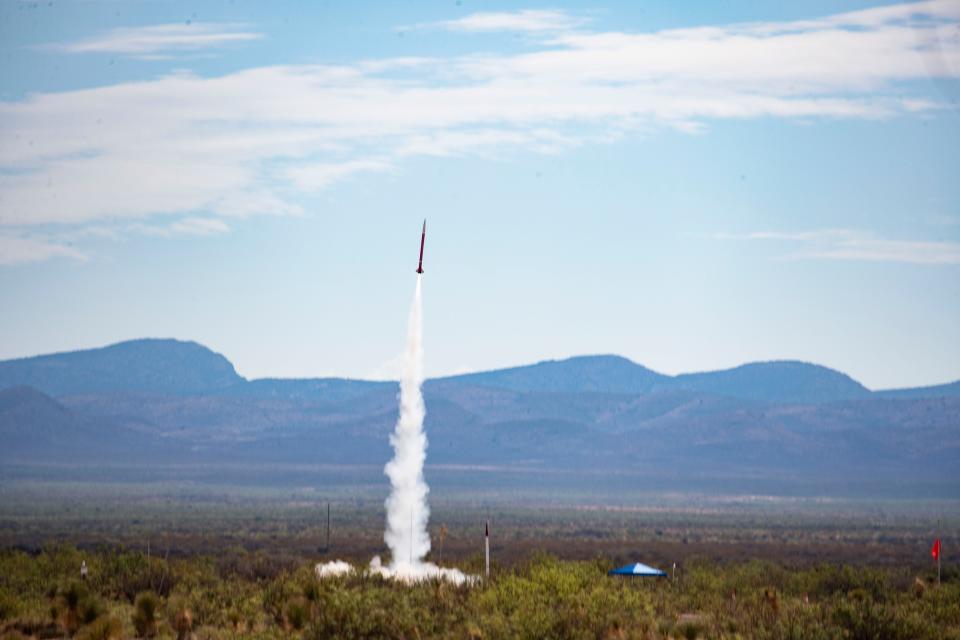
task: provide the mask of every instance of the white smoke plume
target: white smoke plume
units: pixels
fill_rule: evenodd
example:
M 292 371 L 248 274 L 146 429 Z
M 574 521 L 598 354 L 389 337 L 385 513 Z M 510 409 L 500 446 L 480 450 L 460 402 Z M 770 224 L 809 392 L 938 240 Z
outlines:
M 418 274 L 413 303 L 409 314 L 406 347 L 404 352 L 400 388 L 399 418 L 390 440 L 394 450 L 394 456 L 384 469 L 391 482 L 391 493 L 385 504 L 387 512 L 387 527 L 384 538 L 391 552 L 391 564 L 383 568 L 378 557 L 371 561 L 370 572 L 407 582 L 439 577 L 460 584 L 470 579 L 457 569 L 444 569 L 423 560 L 430 549 L 430 539 L 427 527 L 429 516 L 427 497 L 429 489 L 422 474 L 428 445 L 424 427 L 425 407 L 421 389 L 423 381 L 422 308 L 422 280 Z
M 400 385 L 399 416 L 394 432 L 389 438 L 394 450 L 394 457 L 385 467 L 385 473 L 391 481 L 391 492 L 385 503 L 387 514 L 387 527 L 383 538 L 391 552 L 390 566 L 382 566 L 379 556 L 374 557 L 369 566 L 369 573 L 410 583 L 427 579 L 442 579 L 459 584 L 476 580 L 455 569 L 446 569 L 423 561 L 431 546 L 427 527 L 429 516 L 427 497 L 429 489 L 422 474 L 426 457 L 427 441 L 423 426 L 426 411 L 421 389 L 423 381 L 422 315 L 422 281 L 418 274 L 413 303 L 410 310 Z M 317 573 L 321 578 L 331 562 L 326 565 L 317 565 Z
M 418 274 L 414 299 L 410 310 L 400 383 L 399 416 L 394 432 L 389 439 L 394 450 L 394 456 L 384 469 L 391 482 L 391 493 L 386 501 L 387 527 L 384 538 L 391 551 L 391 568 L 395 570 L 407 569 L 420 563 L 430 549 L 430 539 L 426 529 L 429 516 L 429 509 L 426 498 L 429 490 L 423 476 L 423 467 L 426 456 L 427 440 L 423 427 L 425 408 L 421 390 L 423 379 L 422 316 L 422 280 Z

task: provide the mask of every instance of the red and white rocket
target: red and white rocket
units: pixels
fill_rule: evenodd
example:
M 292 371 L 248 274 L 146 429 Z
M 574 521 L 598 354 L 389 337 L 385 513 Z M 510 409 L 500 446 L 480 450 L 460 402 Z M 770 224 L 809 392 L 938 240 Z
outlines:
M 421 274 L 424 272 L 422 266 L 425 238 L 426 221 L 424 219 L 422 230 L 421 242 L 418 267 L 416 271 L 417 274 Z

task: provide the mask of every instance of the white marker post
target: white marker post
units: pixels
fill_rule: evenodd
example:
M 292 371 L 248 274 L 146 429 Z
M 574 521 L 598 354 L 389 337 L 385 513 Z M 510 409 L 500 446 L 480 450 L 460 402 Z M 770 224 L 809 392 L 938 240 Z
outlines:
M 485 525 L 485 574 L 487 578 L 489 578 L 490 570 L 490 553 L 489 530 L 489 522 L 487 521 Z

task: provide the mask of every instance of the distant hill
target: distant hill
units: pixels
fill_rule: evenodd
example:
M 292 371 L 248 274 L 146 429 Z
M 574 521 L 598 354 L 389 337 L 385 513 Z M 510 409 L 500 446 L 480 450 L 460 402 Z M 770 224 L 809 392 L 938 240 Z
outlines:
M 136 450 L 147 452 L 157 450 L 157 438 L 138 430 L 135 422 L 125 422 L 99 416 L 89 416 L 66 406 L 34 388 L 25 385 L 0 390 L 0 462 L 8 463 L 31 459 L 56 460 L 102 459 L 118 454 L 127 454 Z
M 32 387 L 22 385 L 0 390 L 0 434 L 7 443 L 14 439 L 18 440 L 56 438 L 69 438 L 82 427 L 82 422 L 71 412 L 53 399 Z
M 544 361 L 537 364 L 444 378 L 437 382 L 485 386 L 519 391 L 625 393 L 636 394 L 645 393 L 666 382 L 669 378 L 622 357 L 611 355 L 575 357 L 563 360 Z
M 226 358 L 197 343 L 165 339 L 140 339 L 95 349 L 53 354 L 0 362 L 0 388 L 19 385 L 28 385 L 53 396 L 112 391 L 131 391 L 178 394 L 207 392 L 225 388 L 244 381 Z
M 658 373 L 620 356 L 604 355 L 575 357 L 562 360 L 546 361 L 531 365 L 438 379 L 435 383 L 448 387 L 455 384 L 484 386 L 525 392 L 645 394 L 656 391 L 679 390 L 694 391 L 764 402 L 783 403 L 824 403 L 868 397 L 872 393 L 858 382 L 843 373 L 818 365 L 796 361 L 778 361 L 746 364 L 732 369 L 670 376 Z
M 673 379 L 673 384 L 680 388 L 767 402 L 810 404 L 864 398 L 870 396 L 871 392 L 858 382 L 843 373 L 818 365 L 796 361 L 773 361 L 747 364 L 726 370 L 680 375 Z

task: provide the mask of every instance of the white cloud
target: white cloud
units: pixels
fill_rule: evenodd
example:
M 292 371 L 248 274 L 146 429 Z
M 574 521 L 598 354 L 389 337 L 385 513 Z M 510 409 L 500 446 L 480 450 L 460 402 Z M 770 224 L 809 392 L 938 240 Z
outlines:
M 932 265 L 960 265 L 960 242 L 940 241 L 896 240 L 879 238 L 872 234 L 861 231 L 848 229 L 825 229 L 800 232 L 755 232 L 740 236 L 728 234 L 717 234 L 720 239 L 738 239 L 768 241 L 776 241 L 787 244 L 790 248 L 782 257 L 786 259 L 822 259 L 856 261 L 887 262 Z
M 420 155 L 444 157 L 470 154 L 491 158 L 506 149 L 522 149 L 542 153 L 556 153 L 577 145 L 577 140 L 552 129 L 542 128 L 534 128 L 526 130 L 488 129 L 451 130 L 411 136 L 397 150 L 397 156 L 416 156 Z
M 321 163 L 303 164 L 292 167 L 285 171 L 286 178 L 290 180 L 295 187 L 306 192 L 321 190 L 357 172 L 386 171 L 392 166 L 387 162 L 376 160 L 355 160 L 337 163 Z
M 129 232 L 142 235 L 160 237 L 172 237 L 182 235 L 207 236 L 229 232 L 229 226 L 222 220 L 217 218 L 187 217 L 175 221 L 168 225 L 131 224 L 126 228 Z
M 208 235 L 224 233 L 230 230 L 227 224 L 222 220 L 214 218 L 196 218 L 193 217 L 180 220 L 171 225 L 171 229 L 176 233 L 191 235 Z
M 754 24 L 745 25 L 746 29 L 761 33 L 782 33 L 835 27 L 848 29 L 875 28 L 886 24 L 899 23 L 914 24 L 932 21 L 960 19 L 960 4 L 952 0 L 927 0 L 918 2 L 910 2 L 877 7 L 837 14 L 814 20 L 801 20 L 790 22 Z
M 64 257 L 82 261 L 86 261 L 86 256 L 72 247 L 46 240 L 16 234 L 0 233 L 0 265 L 14 265 L 45 261 L 50 259 Z
M 890 118 L 941 108 L 927 84 L 916 80 L 960 76 L 960 40 L 942 34 L 958 27 L 957 3 L 934 0 L 788 23 L 757 23 L 638 33 L 547 30 L 567 14 L 527 11 L 473 24 L 524 25 L 544 38 L 534 51 L 507 55 L 478 54 L 439 58 L 391 58 L 338 65 L 300 65 L 251 68 L 215 78 L 180 72 L 151 80 L 66 92 L 39 94 L 0 105 L 0 226 L 145 224 L 153 216 L 191 217 L 301 214 L 300 197 L 359 173 L 401 172 L 403 159 L 414 156 L 498 156 L 513 151 L 551 153 L 660 127 L 702 135 L 712 119 L 775 117 L 809 121 L 815 118 Z M 192 40 L 174 31 L 150 40 L 126 33 L 95 46 L 140 54 L 226 41 L 216 36 L 257 35 L 209 28 L 208 39 Z
M 49 49 L 66 53 L 94 53 L 135 55 L 144 59 L 156 60 L 169 58 L 168 54 L 174 52 L 190 52 L 219 47 L 231 43 L 251 41 L 261 39 L 263 34 L 242 30 L 242 25 L 210 23 L 193 23 L 189 24 L 176 23 L 113 29 L 93 37 L 68 43 L 47 45 Z
M 544 32 L 569 30 L 584 23 L 583 19 L 576 18 L 563 11 L 553 10 L 523 10 L 512 12 L 481 12 L 471 14 L 459 19 L 432 23 L 428 26 L 454 31 L 481 32 L 496 31 Z

